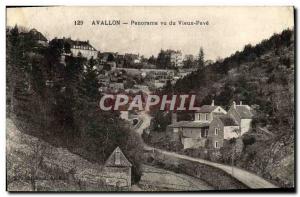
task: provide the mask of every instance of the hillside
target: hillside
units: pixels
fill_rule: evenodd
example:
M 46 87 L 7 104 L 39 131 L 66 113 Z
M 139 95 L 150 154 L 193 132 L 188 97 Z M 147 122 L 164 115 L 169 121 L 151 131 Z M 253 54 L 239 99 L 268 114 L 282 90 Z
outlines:
M 102 171 L 103 167 L 97 163 L 93 163 L 86 160 L 78 155 L 71 153 L 67 149 L 55 147 L 44 141 L 35 137 L 23 133 L 18 130 L 11 119 L 7 119 L 7 190 L 10 191 L 114 191 L 114 189 L 104 185 L 101 179 L 103 175 Z M 191 190 L 211 190 L 213 188 L 203 181 L 199 179 L 186 175 L 169 171 L 151 166 L 142 165 L 142 176 L 138 184 L 132 186 L 131 191 L 158 191 Z
M 251 105 L 257 112 L 252 125 L 253 130 L 243 137 L 244 143 L 242 153 L 236 157 L 235 164 L 243 168 L 248 169 L 266 178 L 283 187 L 292 187 L 294 184 L 294 106 L 294 76 L 294 32 L 291 30 L 285 30 L 280 34 L 274 34 L 269 40 L 264 40 L 255 46 L 246 45 L 243 51 L 237 52 L 229 57 L 215 63 L 193 73 L 178 81 L 173 88 L 176 93 L 196 93 L 199 104 L 210 104 L 213 98 L 216 104 L 223 106 L 226 110 L 231 105 L 233 101 L 237 102 L 241 101 L 246 104 Z M 223 162 L 230 162 L 230 155 L 223 155 Z
M 99 85 L 97 77 L 98 72 L 92 68 L 96 65 L 96 60 L 79 57 L 68 56 L 64 57 L 63 53 L 65 44 L 63 40 L 55 39 L 42 46 L 34 37 L 36 31 L 29 30 L 16 26 L 12 28 L 7 28 L 6 41 L 6 57 L 7 61 L 6 80 L 6 95 L 7 117 L 12 118 L 17 126 L 22 132 L 40 139 L 56 147 L 62 147 L 73 153 L 77 154 L 91 162 L 96 162 L 103 164 L 105 160 L 118 145 L 133 165 L 132 172 L 132 182 L 138 182 L 141 176 L 140 169 L 140 163 L 142 156 L 139 139 L 134 132 L 132 132 L 127 123 L 120 119 L 118 112 L 111 111 L 105 112 L 99 111 L 99 101 L 101 94 L 98 90 Z
M 46 142 L 35 137 L 23 133 L 18 130 L 11 119 L 7 119 L 7 142 L 6 146 L 7 156 L 7 191 L 66 191 L 97 190 L 102 189 L 95 186 L 94 181 L 97 180 L 97 175 L 101 174 L 102 166 L 88 161 L 77 155 L 70 153 L 66 148 L 59 148 L 52 146 Z

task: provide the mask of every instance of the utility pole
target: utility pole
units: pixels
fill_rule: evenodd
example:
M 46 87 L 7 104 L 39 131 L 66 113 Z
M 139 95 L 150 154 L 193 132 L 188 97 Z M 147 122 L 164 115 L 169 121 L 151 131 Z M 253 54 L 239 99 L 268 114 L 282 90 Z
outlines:
M 232 173 L 231 171 L 233 177 L 234 171 L 234 160 L 236 149 L 236 142 L 235 140 L 234 145 L 232 151 L 231 159 Z

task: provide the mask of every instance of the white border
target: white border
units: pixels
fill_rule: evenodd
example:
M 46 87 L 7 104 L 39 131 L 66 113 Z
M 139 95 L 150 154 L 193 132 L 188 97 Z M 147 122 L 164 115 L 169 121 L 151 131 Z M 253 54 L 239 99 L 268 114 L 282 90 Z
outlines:
M 0 182 L 0 196 L 17 195 L 15 194 L 10 194 L 4 190 L 6 186 L 5 179 L 5 137 L 6 139 L 5 130 L 5 79 L 6 68 L 5 59 L 5 6 L 10 5 L 80 5 L 86 5 L 84 6 L 93 5 L 107 5 L 120 6 L 125 5 L 129 6 L 134 5 L 155 5 L 170 6 L 191 5 L 204 6 L 215 5 L 220 6 L 224 5 L 229 6 L 270 6 L 275 5 L 277 6 L 292 5 L 299 9 L 300 7 L 300 1 L 294 0 L 263 0 L 249 0 L 245 1 L 231 0 L 227 1 L 217 0 L 204 0 L 200 1 L 188 0 L 150 0 L 141 2 L 137 0 L 108 0 L 104 1 L 88 0 L 53 0 L 49 1 L 33 0 L 2 0 L 0 3 L 1 8 L 0 13 L 0 37 L 1 41 L 0 50 L 1 55 L 0 58 L 0 76 L 1 83 L 0 88 L 0 107 L 1 111 L 0 116 L 0 126 L 1 130 L 0 134 L 0 157 L 1 155 L 0 164 L 0 171 L 1 175 Z M 189 193 L 191 194 L 204 196 L 211 195 L 215 196 L 219 194 Z M 97 195 L 107 195 L 111 196 L 120 195 L 127 195 L 129 194 L 106 194 L 102 193 Z M 151 194 L 157 196 L 170 195 L 174 195 L 171 193 L 169 194 Z M 66 193 L 56 193 L 56 195 L 61 196 L 68 194 Z M 259 196 L 272 195 L 274 194 L 255 194 Z M 297 130 L 297 141 L 299 144 L 299 134 Z M 40 193 L 38 194 L 33 194 L 36 196 L 41 196 L 45 194 Z M 297 50 L 297 60 L 299 60 L 299 50 Z M 297 92 L 300 92 L 299 84 L 297 84 Z M 84 196 L 87 194 L 80 194 L 80 193 L 76 196 Z M 299 38 L 299 30 L 297 30 L 297 38 Z M 295 26 L 298 27 L 298 21 L 296 20 Z M 297 149 L 297 158 L 299 158 L 299 152 Z M 299 69 L 297 69 L 297 76 L 299 76 Z M 177 195 L 186 195 L 187 193 L 182 194 L 174 194 Z M 299 114 L 296 121 L 299 122 Z M 134 195 L 136 194 L 130 193 L 129 195 Z M 298 49 L 298 44 L 296 45 L 297 49 Z M 34 195 L 32 194 L 25 194 L 28 195 Z M 147 195 L 145 194 L 139 194 L 142 195 Z M 300 185 L 298 183 L 297 187 Z M 297 112 L 299 112 L 297 108 Z

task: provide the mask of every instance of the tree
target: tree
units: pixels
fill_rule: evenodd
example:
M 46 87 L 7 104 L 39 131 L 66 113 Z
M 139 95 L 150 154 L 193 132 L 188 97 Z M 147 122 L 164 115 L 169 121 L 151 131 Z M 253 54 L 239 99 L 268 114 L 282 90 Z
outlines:
M 202 46 L 199 51 L 198 58 L 198 63 L 197 61 L 198 65 L 198 68 L 201 69 L 204 67 L 204 52 Z
M 157 66 L 162 69 L 170 68 L 171 67 L 171 63 L 170 56 L 168 53 L 168 51 L 165 51 L 161 49 L 161 50 L 158 55 L 157 60 Z
M 183 62 L 183 67 L 186 68 L 190 68 L 195 67 L 195 63 L 193 55 L 187 55 L 186 54 L 185 59 Z
M 157 61 L 155 57 L 153 55 L 149 57 L 148 62 L 150 64 L 154 64 L 155 65 Z
M 152 120 L 151 121 L 151 129 L 156 132 L 165 132 L 168 125 L 171 124 L 171 117 L 170 113 L 166 114 L 162 111 L 158 110 L 154 112 L 153 111 L 154 116 Z
M 98 88 L 99 90 L 100 85 L 97 78 L 98 74 L 96 68 L 95 70 L 96 62 L 92 57 L 85 66 L 85 71 L 83 72 L 83 76 L 81 84 L 81 93 L 89 99 L 89 100 L 94 101 L 98 101 L 99 97 L 99 93 Z

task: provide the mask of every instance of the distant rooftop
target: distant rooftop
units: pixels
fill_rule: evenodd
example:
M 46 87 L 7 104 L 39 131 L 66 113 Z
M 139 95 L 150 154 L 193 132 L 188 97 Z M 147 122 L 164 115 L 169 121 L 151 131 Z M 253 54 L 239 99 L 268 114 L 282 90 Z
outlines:
M 77 46 L 88 47 L 92 49 L 93 51 L 97 51 L 96 50 L 89 42 L 90 41 L 84 41 L 74 40 L 76 41 L 69 39 L 68 42 L 70 43 L 71 47 L 73 46 Z

